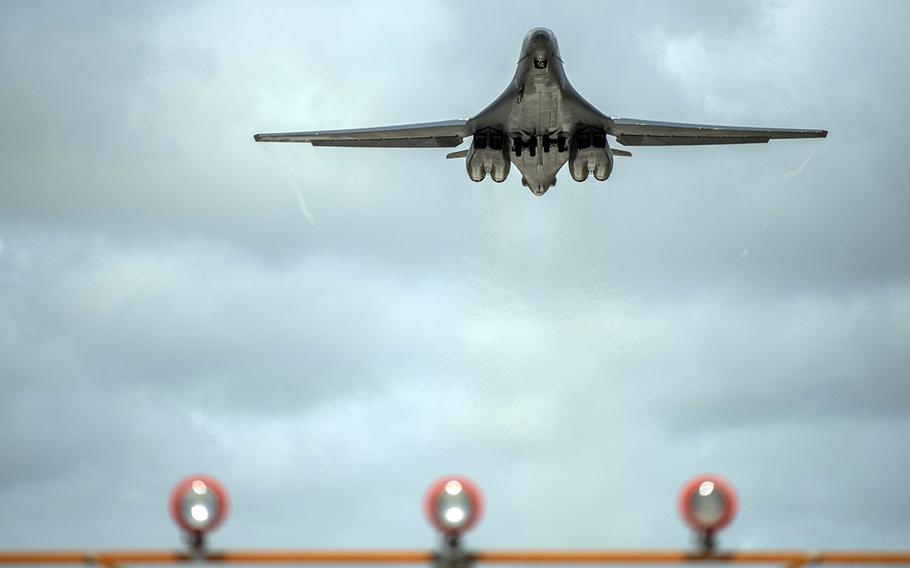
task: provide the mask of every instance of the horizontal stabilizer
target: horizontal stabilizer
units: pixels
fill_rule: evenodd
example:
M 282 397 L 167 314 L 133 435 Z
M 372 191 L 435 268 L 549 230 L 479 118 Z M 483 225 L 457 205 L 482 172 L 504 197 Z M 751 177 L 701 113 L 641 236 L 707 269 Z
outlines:
M 468 153 L 469 149 L 464 149 L 456 152 L 452 152 L 446 155 L 446 159 L 466 158 Z

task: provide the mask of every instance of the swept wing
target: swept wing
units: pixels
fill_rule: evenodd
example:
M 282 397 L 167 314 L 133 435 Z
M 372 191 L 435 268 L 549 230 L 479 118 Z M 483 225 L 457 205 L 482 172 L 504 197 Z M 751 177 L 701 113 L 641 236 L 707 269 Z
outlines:
M 629 146 L 660 146 L 765 143 L 772 139 L 815 138 L 823 138 L 827 136 L 827 130 L 776 129 L 665 122 L 626 118 L 609 118 L 607 132 L 615 136 L 621 144 Z
M 465 136 L 470 135 L 467 125 L 467 120 L 459 119 L 455 120 L 415 124 L 355 129 L 284 133 L 271 133 L 255 134 L 254 139 L 259 142 L 307 142 L 315 146 L 408 148 L 423 147 L 454 147 L 461 144 Z

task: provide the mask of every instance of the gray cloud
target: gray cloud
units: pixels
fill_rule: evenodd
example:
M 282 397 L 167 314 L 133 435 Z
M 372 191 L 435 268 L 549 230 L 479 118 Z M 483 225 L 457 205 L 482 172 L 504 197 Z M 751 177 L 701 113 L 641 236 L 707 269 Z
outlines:
M 738 484 L 744 507 L 723 542 L 733 546 L 902 546 L 908 537 L 905 451 L 910 300 L 906 187 L 902 155 L 910 89 L 902 2 L 862 7 L 832 2 L 693 3 L 528 5 L 527 10 L 458 3 L 285 3 L 147 6 L 6 4 L 0 22 L 0 378 L 0 547 L 167 546 L 178 543 L 163 503 L 171 483 L 189 471 L 208 470 L 225 480 L 234 498 L 234 514 L 215 538 L 220 546 L 429 546 L 432 536 L 419 514 L 421 491 L 434 476 L 454 470 L 477 477 L 489 497 L 488 515 L 470 542 L 479 546 L 685 546 L 690 539 L 673 511 L 675 492 L 688 475 L 717 469 Z M 490 101 L 509 80 L 523 32 L 542 23 L 557 32 L 570 77 L 586 97 L 608 113 L 657 119 L 829 128 L 828 140 L 736 148 L 639 149 L 618 164 L 608 184 L 575 184 L 567 177 L 539 200 L 512 179 L 501 185 L 469 183 L 462 165 L 433 150 L 378 151 L 255 145 L 250 136 L 258 131 L 402 123 L 470 115 Z M 317 222 L 305 220 L 290 179 L 297 184 Z

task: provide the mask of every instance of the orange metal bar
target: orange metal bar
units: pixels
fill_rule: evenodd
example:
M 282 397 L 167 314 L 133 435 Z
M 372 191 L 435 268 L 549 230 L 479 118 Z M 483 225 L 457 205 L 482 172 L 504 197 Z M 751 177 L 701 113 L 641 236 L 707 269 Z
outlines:
M 360 551 L 326 550 L 258 550 L 208 551 L 199 557 L 184 551 L 124 551 L 89 552 L 75 551 L 34 552 L 26 551 L 0 552 L 0 564 L 98 564 L 110 566 L 128 563 L 152 564 L 177 563 L 198 560 L 209 562 L 265 564 L 297 563 L 320 564 L 362 564 L 385 563 L 406 564 L 429 563 L 435 557 L 431 551 L 402 551 L 386 550 L 376 551 L 364 550 Z
M 794 551 L 721 551 L 710 555 L 684 550 L 649 551 L 645 550 L 488 550 L 468 553 L 476 563 L 521 564 L 676 564 L 689 562 L 774 564 L 783 563 L 793 567 L 808 564 L 898 564 L 910 566 L 910 551 L 822 551 L 816 552 Z M 22 551 L 0 552 L 0 564 L 97 564 L 110 567 L 126 564 L 163 564 L 196 561 L 226 563 L 267 564 L 427 564 L 433 561 L 435 553 L 422 550 L 368 550 L 356 551 L 334 550 L 261 550 L 208 551 L 199 558 L 186 551 L 151 550 L 147 551 L 62 551 L 44 552 Z
M 214 552 L 206 555 L 206 560 L 220 562 L 255 563 L 297 563 L 320 564 L 427 564 L 433 560 L 434 554 L 430 551 L 387 550 L 379 551 L 346 551 L 311 550 L 307 551 L 234 551 Z
M 813 552 L 795 551 L 719 551 L 709 555 L 695 551 L 679 551 L 671 550 L 659 551 L 637 550 L 588 550 L 568 551 L 546 550 L 517 550 L 513 551 L 482 551 L 471 555 L 477 562 L 500 563 L 597 564 L 619 563 L 624 564 L 665 564 L 695 562 L 762 563 L 785 563 L 797 565 L 822 563 L 839 564 L 861 563 L 882 564 L 910 564 L 910 552 L 846 551 Z

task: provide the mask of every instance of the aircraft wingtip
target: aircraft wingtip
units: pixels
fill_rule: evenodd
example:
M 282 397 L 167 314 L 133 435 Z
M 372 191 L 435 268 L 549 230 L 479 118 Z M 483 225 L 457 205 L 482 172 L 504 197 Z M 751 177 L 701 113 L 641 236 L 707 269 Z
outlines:
M 261 141 L 261 134 L 255 134 L 254 137 L 254 141 L 258 142 Z

